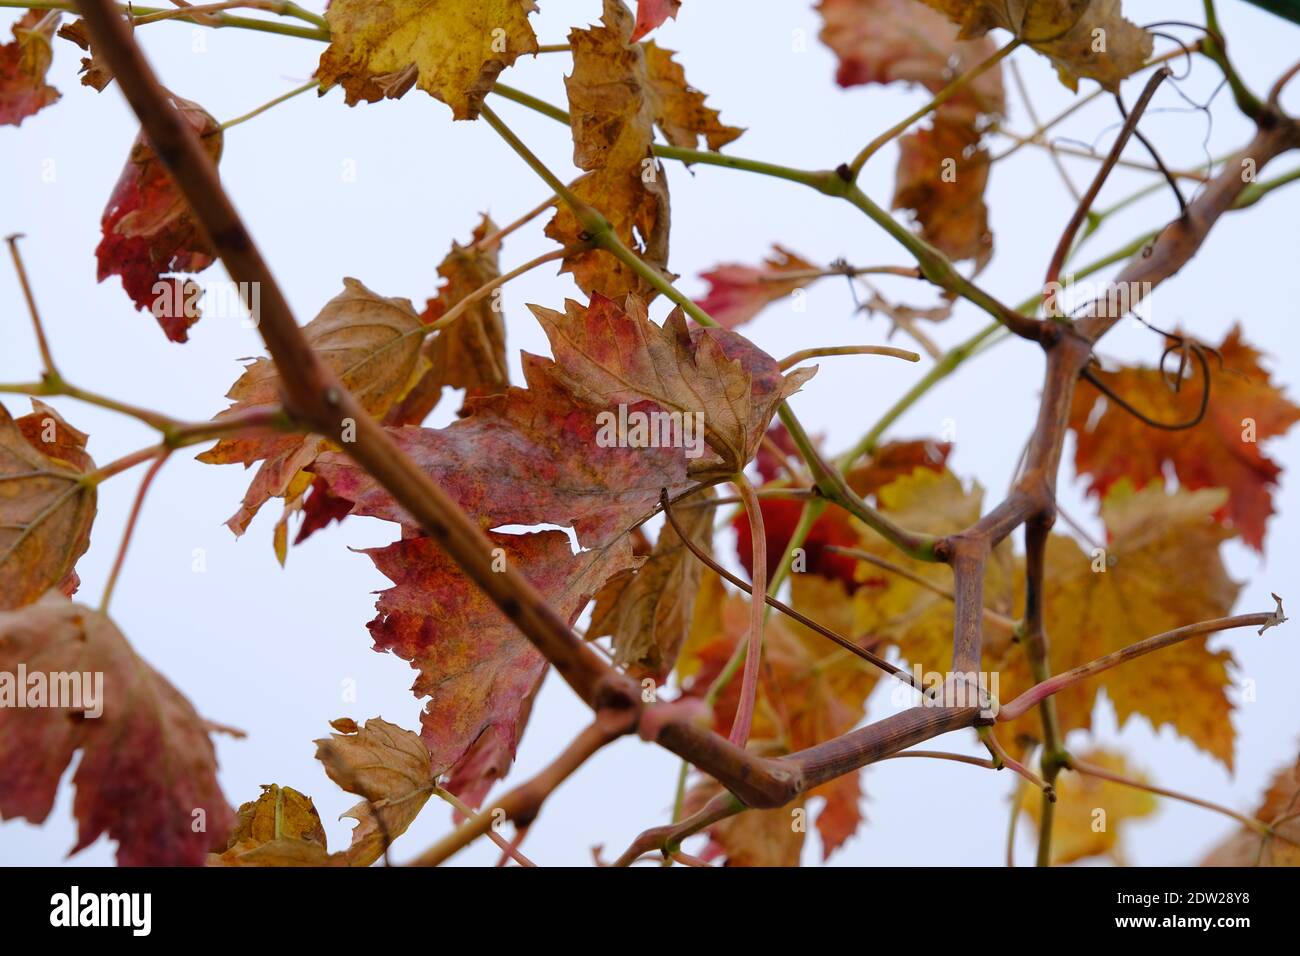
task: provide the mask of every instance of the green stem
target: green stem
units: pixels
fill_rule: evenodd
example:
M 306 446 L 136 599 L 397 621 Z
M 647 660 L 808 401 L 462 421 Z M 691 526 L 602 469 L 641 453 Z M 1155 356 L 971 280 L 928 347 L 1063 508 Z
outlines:
M 905 132 L 912 125 L 942 105 L 984 73 L 999 63 L 1022 43 L 1018 38 L 1014 38 L 992 55 L 976 66 L 956 78 L 936 94 L 928 103 L 875 138 L 863 148 L 848 166 L 855 180 L 867 161 L 886 144 Z
M 1258 119 L 1264 104 L 1251 92 L 1232 65 L 1226 54 L 1226 42 L 1219 25 L 1213 0 L 1204 0 L 1204 8 L 1207 32 L 1200 45 L 1201 52 L 1218 65 L 1231 89 L 1237 105 L 1241 112 L 1252 119 Z
M 215 28 L 228 27 L 328 42 L 330 38 L 329 30 L 323 26 L 303 26 L 222 13 L 212 15 L 217 23 L 209 24 L 201 15 L 197 17 L 189 15 L 169 17 L 170 20 Z M 68 0 L 0 0 L 0 8 L 25 8 L 55 10 L 77 13 L 76 5 Z M 316 23 L 320 18 L 300 8 L 295 12 L 287 9 L 297 4 L 286 4 L 280 15 L 293 16 Z M 129 10 L 136 15 L 146 15 L 169 12 L 172 8 L 142 7 L 130 5 Z M 125 14 L 128 10 L 128 5 L 119 3 L 119 9 Z
M 276 106 L 303 93 L 319 87 L 319 80 L 313 80 L 301 86 L 287 92 L 265 103 L 251 111 L 235 118 L 221 123 L 219 128 L 223 131 L 247 121 Z

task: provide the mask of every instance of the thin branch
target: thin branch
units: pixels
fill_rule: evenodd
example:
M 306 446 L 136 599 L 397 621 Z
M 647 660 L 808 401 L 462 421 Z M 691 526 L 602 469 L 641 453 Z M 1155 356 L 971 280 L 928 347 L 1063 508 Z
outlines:
M 35 333 L 46 376 L 58 380 L 59 376 L 35 301 L 34 296 L 18 247 L 18 240 L 24 237 L 20 234 L 11 234 L 6 239 Z
M 809 359 L 826 356 L 863 355 L 882 355 L 901 359 L 911 362 L 920 362 L 920 355 L 912 351 L 894 347 L 884 346 L 860 345 L 862 346 L 834 346 L 809 348 L 796 351 L 779 362 L 782 371 L 787 371 L 800 363 Z
M 745 810 L 745 806 L 728 793 L 721 793 L 712 798 L 703 808 L 681 822 L 649 829 L 640 834 L 612 865 L 616 867 L 628 867 L 647 853 L 657 850 L 667 856 L 677 853 L 681 842 L 711 825 Z
M 156 476 L 168 459 L 171 449 L 164 449 L 156 453 L 153 463 L 142 479 L 127 522 L 116 557 L 110 571 L 99 606 L 100 614 L 106 614 L 127 554 L 131 540 L 141 512 L 145 498 Z
M 503 858 L 513 859 L 523 867 L 536 867 L 536 863 L 519 851 L 512 841 L 508 841 L 498 833 L 495 827 L 489 827 L 485 835 L 503 851 Z M 434 793 L 454 808 L 464 817 L 468 819 L 475 816 L 475 810 L 453 793 L 440 786 L 434 788 Z
M 1045 315 L 1056 316 L 1055 303 L 1056 291 L 1067 255 L 1073 245 L 1075 237 L 1102 186 L 1110 174 L 1161 82 L 1172 74 L 1168 67 L 1163 66 L 1151 76 L 1132 110 L 1127 117 L 1106 159 L 1098 170 L 1089 188 L 1077 204 L 1074 213 L 1062 234 L 1048 266 L 1044 284 L 1043 302 Z
M 1214 619 L 1189 625 L 1147 638 L 1085 664 L 1039 682 L 1014 699 L 1001 705 L 997 717 L 998 723 L 1013 720 L 1040 702 L 1079 682 L 1137 658 L 1192 638 L 1234 628 L 1256 626 L 1266 629 L 1279 624 L 1286 619 L 1282 613 L 1281 602 L 1278 598 L 1278 609 L 1271 612 L 1261 612 Z
M 424 328 L 425 333 L 440 331 L 448 327 L 476 303 L 489 295 L 496 289 L 541 265 L 563 258 L 589 246 L 587 242 L 561 248 L 541 255 L 483 284 L 455 304 L 449 311 Z
M 765 603 L 806 627 L 827 638 L 841 647 L 911 686 L 919 688 L 911 674 L 860 646 L 848 638 L 813 620 L 775 598 L 770 591 L 764 595 Z M 664 514 L 678 536 L 696 558 L 725 580 L 743 591 L 752 593 L 752 586 L 728 570 L 694 542 L 681 525 L 672 506 L 668 503 L 665 495 L 661 500 Z
M 1140 780 L 1123 776 L 1101 767 L 1070 757 L 1068 768 L 1079 773 L 1197 806 L 1231 817 L 1262 836 L 1271 836 L 1274 830 L 1268 824 L 1228 808 L 1200 798 L 1146 783 Z
M 825 550 L 864 562 L 901 577 L 951 602 L 955 601 L 954 593 L 919 574 L 862 549 L 836 545 L 826 545 Z M 983 612 L 986 621 L 1008 631 L 1016 631 L 1018 624 L 1014 619 L 986 607 Z
M 575 771 L 604 746 L 628 732 L 628 721 L 608 721 L 599 718 L 581 732 L 554 762 L 528 781 L 512 790 L 488 808 L 472 816 L 461 826 L 418 856 L 410 865 L 419 867 L 439 865 L 479 837 L 491 831 L 502 813 L 518 827 L 528 827 L 537 816 L 545 800 Z
M 753 486 L 743 473 L 737 473 L 732 480 L 743 498 L 751 535 L 753 558 L 753 580 L 751 588 L 750 625 L 745 641 L 746 651 L 738 705 L 729 736 L 730 741 L 742 749 L 748 741 L 758 691 L 759 669 L 763 646 L 767 568 L 766 532 L 759 499 L 755 496 Z
M 910 126 L 941 106 L 1006 57 L 1021 45 L 1021 39 L 1014 38 L 983 61 L 954 79 L 943 88 L 925 105 L 876 137 L 862 149 L 847 167 L 855 179 L 867 161 L 885 145 L 905 132 Z

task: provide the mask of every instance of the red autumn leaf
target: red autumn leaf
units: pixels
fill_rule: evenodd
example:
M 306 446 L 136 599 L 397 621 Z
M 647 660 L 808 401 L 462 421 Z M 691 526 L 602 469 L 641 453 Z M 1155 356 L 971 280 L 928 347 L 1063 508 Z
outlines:
M 430 751 L 435 774 L 449 773 L 455 791 L 479 794 L 486 774 L 505 775 L 501 754 L 513 755 L 526 719 L 530 700 L 545 673 L 546 660 L 517 628 L 430 538 L 412 537 L 366 552 L 395 586 L 379 594 L 377 618 L 368 625 L 378 650 L 390 650 L 421 672 L 411 690 L 419 697 L 429 697 L 422 716 L 423 738 Z M 625 537 L 604 550 L 572 553 L 568 535 L 555 530 L 521 535 L 490 534 L 500 560 L 524 574 L 562 617 L 572 623 L 595 591 L 611 576 L 635 564 L 629 543 Z M 478 768 L 476 775 L 465 772 L 471 763 Z
M 840 62 L 835 79 L 843 87 L 874 83 L 906 82 L 919 84 L 932 93 L 937 93 L 952 81 L 995 54 L 997 45 L 987 36 L 972 40 L 958 39 L 959 29 L 940 14 L 922 6 L 914 0 L 821 0 L 818 9 L 825 23 L 819 37 L 835 52 Z M 1000 114 L 1006 110 L 1001 71 L 999 66 L 978 77 L 945 103 L 947 109 L 959 108 L 970 113 L 971 123 L 977 114 Z
M 23 120 L 60 99 L 59 92 L 44 81 L 52 59 L 51 41 L 61 15 L 57 11 L 34 9 L 29 11 L 11 27 L 15 40 L 0 47 L 0 125 L 20 126 Z
M 716 328 L 688 328 L 682 311 L 676 308 L 661 327 L 649 320 L 643 302 L 628 295 L 625 311 L 598 293 L 586 308 L 569 299 L 564 313 L 530 305 L 547 335 L 556 359 L 557 374 L 582 399 L 606 408 L 652 400 L 665 411 L 702 421 L 706 442 L 721 459 L 717 467 L 725 474 L 735 473 L 752 458 L 779 405 L 815 373 L 815 366 L 783 375 L 777 362 L 738 333 Z
M 188 329 L 198 320 L 193 283 L 178 278 L 161 279 L 166 272 L 201 272 L 214 262 L 214 253 L 161 161 L 142 132 L 135 140 L 127 162 L 106 207 L 101 222 L 103 237 L 96 250 L 99 282 L 114 274 L 121 277 L 124 289 L 138 308 L 151 311 L 172 342 L 187 342 Z M 198 135 L 214 165 L 222 154 L 223 136 L 217 121 L 197 104 L 172 94 L 171 101 Z
M 1285 434 L 1300 417 L 1300 409 L 1284 396 L 1261 364 L 1262 354 L 1242 340 L 1240 326 L 1234 326 L 1217 350 L 1219 357 L 1208 355 L 1211 373 L 1209 403 L 1204 420 L 1191 429 L 1172 431 L 1151 428 L 1112 402 L 1093 420 L 1094 409 L 1100 398 L 1095 388 L 1082 382 L 1076 390 L 1069 423 L 1076 436 L 1075 469 L 1091 477 L 1089 491 L 1101 498 L 1119 479 L 1127 477 L 1139 488 L 1163 478 L 1166 464 L 1173 467 L 1182 488 L 1225 488 L 1230 497 L 1215 516 L 1239 531 L 1246 544 L 1261 551 L 1267 520 L 1273 511 L 1272 492 L 1282 468 L 1260 450 L 1263 441 Z M 1166 422 L 1188 421 L 1200 406 L 1200 367 L 1191 359 L 1192 376 L 1173 392 L 1159 369 L 1125 366 L 1116 373 L 1100 376 L 1110 388 L 1149 417 Z
M 759 267 L 728 262 L 700 274 L 710 285 L 709 291 L 699 302 L 700 307 L 724 328 L 733 328 L 751 320 L 766 306 L 787 296 L 815 279 L 798 273 L 814 272 L 818 267 L 778 244 L 774 244 L 773 253 Z M 796 278 L 784 278 L 781 273 L 796 273 Z
M 310 488 L 303 501 L 304 519 L 294 540 L 294 545 L 300 545 L 310 536 L 335 521 L 340 521 L 352 510 L 353 502 L 334 494 L 323 479 L 317 477 L 312 480 Z
M 924 467 L 936 472 L 943 472 L 952 449 L 952 443 L 923 439 L 916 440 L 887 442 L 852 468 L 846 477 L 853 490 L 861 496 L 873 495 L 880 489 L 897 479 L 910 474 L 918 467 Z
M 681 5 L 681 0 L 638 0 L 635 26 L 630 38 L 631 42 L 639 41 L 670 18 L 675 18 Z
M 845 511 L 830 506 L 813 525 L 803 545 L 806 559 L 805 572 L 843 582 L 851 591 L 862 585 L 853 577 L 857 563 L 854 559 L 825 551 L 827 545 L 857 547 L 859 537 Z M 760 502 L 766 533 L 768 581 L 774 575 L 792 537 L 805 503 L 795 499 L 765 498 Z M 746 514 L 740 513 L 732 522 L 737 538 L 737 554 L 748 575 L 752 578 L 753 571 L 752 548 L 753 539 Z
M 0 674 L 7 678 L 24 670 L 28 675 L 27 686 L 9 684 L 30 695 L 32 675 L 43 675 L 51 693 L 73 674 L 83 676 L 81 700 L 58 706 L 43 705 L 14 706 L 4 699 L 4 682 L 0 687 L 0 815 L 43 823 L 52 807 L 61 777 L 78 750 L 82 755 L 72 782 L 77 789 L 72 811 L 80 824 L 74 854 L 105 834 L 118 842 L 117 860 L 120 866 L 201 865 L 210 846 L 224 842 L 235 818 L 216 781 L 216 760 L 207 724 L 169 682 L 138 657 L 110 619 L 100 613 L 52 593 L 20 610 L 0 613 Z
M 407 427 L 389 430 L 396 443 L 486 529 L 512 524 L 550 523 L 574 526 L 582 545 L 601 548 L 653 510 L 664 487 L 672 493 L 685 488 L 687 460 L 682 449 L 611 447 L 602 444 L 600 416 L 603 410 L 578 401 L 556 375 L 551 361 L 525 354 L 524 369 L 529 388 L 510 387 L 506 392 L 468 400 L 467 416 L 442 429 Z M 391 520 L 415 528 L 415 523 L 365 471 L 340 453 L 326 453 L 311 469 L 327 481 L 332 494 L 356 502 L 354 513 Z M 629 412 L 652 411 L 655 407 L 647 402 L 630 407 Z

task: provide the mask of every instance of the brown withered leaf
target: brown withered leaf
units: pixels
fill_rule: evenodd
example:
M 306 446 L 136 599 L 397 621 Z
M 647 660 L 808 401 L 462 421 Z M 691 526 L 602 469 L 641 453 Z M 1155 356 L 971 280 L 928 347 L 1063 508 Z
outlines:
M 1107 856 L 1121 866 L 1124 862 L 1121 841 L 1124 832 L 1130 822 L 1152 815 L 1157 807 L 1156 796 L 1146 791 L 1091 775 L 1066 770 L 1057 778 L 1051 853 L 1051 865 L 1062 865 L 1097 856 Z M 1144 775 L 1133 770 L 1122 755 L 1098 749 L 1079 756 L 1080 761 L 1127 778 L 1147 782 Z M 1021 807 L 1036 833 L 1041 815 L 1042 795 L 1030 786 L 1021 789 Z
M 470 306 L 448 326 L 426 341 L 425 353 L 429 360 L 429 368 L 404 399 L 390 410 L 385 420 L 388 425 L 419 425 L 436 405 L 444 388 L 465 389 L 466 398 L 503 391 L 510 384 L 506 355 L 506 330 L 497 295 L 489 295 Z M 467 297 L 500 275 L 498 260 L 499 241 L 480 246 L 479 242 L 496 232 L 495 224 L 484 214 L 466 246 L 453 242 L 452 249 L 436 270 L 443 281 L 436 297 L 428 300 L 421 319 L 427 323 L 436 322 Z
M 703 566 L 670 525 L 665 523 L 650 555 L 639 568 L 623 572 L 609 581 L 598 595 L 587 632 L 588 640 L 611 635 L 617 664 L 638 666 L 662 680 L 672 669 L 690 627 Z M 675 513 L 692 542 L 706 552 L 711 550 L 714 510 L 706 505 L 716 496 L 710 488 L 691 498 L 688 506 L 678 506 Z
M 83 19 L 77 19 L 60 27 L 57 35 L 72 42 L 91 55 L 82 58 L 80 71 L 81 83 L 98 91 L 103 91 L 114 78 L 112 70 L 92 46 L 90 35 Z
M 530 701 L 546 670 L 546 660 L 449 557 L 428 538 L 412 537 L 365 552 L 395 586 L 379 594 L 376 619 L 368 625 L 377 649 L 391 651 L 420 671 L 412 689 L 417 697 L 429 697 L 422 715 L 422 738 L 431 755 L 434 775 L 450 774 L 446 785 L 454 792 L 481 791 L 484 782 L 456 773 L 464 760 L 475 758 L 474 745 L 487 737 L 512 757 L 523 729 Z M 525 575 L 560 616 L 572 624 L 589 599 L 611 576 L 635 563 L 626 537 L 603 549 L 573 554 L 565 532 L 546 531 L 520 535 L 490 534 L 497 559 Z M 499 777 L 509 768 L 493 761 L 488 768 Z
M 388 846 L 410 826 L 433 793 L 434 780 L 429 751 L 418 735 L 379 718 L 372 718 L 360 726 L 346 718 L 332 722 L 336 732 L 317 741 L 317 757 L 332 780 L 345 790 L 363 797 L 363 801 L 344 814 L 357 820 L 346 856 L 350 866 L 368 866 L 383 856 Z
M 1243 540 L 1257 551 L 1262 550 L 1267 521 L 1273 511 L 1272 492 L 1282 468 L 1260 450 L 1262 442 L 1285 434 L 1300 417 L 1300 410 L 1271 381 L 1260 352 L 1242 340 L 1240 326 L 1235 326 L 1207 359 L 1210 368 L 1209 401 L 1204 419 L 1193 428 L 1175 431 L 1155 430 L 1112 403 L 1096 408 L 1104 400 L 1090 384 L 1081 383 L 1074 396 L 1069 423 L 1076 436 L 1075 464 L 1078 472 L 1091 476 L 1089 491 L 1101 497 L 1117 480 L 1127 477 L 1138 487 L 1163 478 L 1167 464 L 1172 467 L 1182 488 L 1225 488 L 1230 495 L 1217 517 L 1240 532 Z M 1189 358 L 1193 376 L 1175 392 L 1159 369 L 1128 366 L 1100 377 L 1112 390 L 1155 421 L 1188 421 L 1198 412 L 1202 385 L 1199 367 Z M 1168 370 L 1172 376 L 1178 360 L 1171 360 Z
M 922 0 L 961 26 L 962 38 L 982 37 L 994 26 L 1005 29 L 1053 61 L 1062 83 L 1076 91 L 1079 79 L 1092 78 L 1109 90 L 1117 90 L 1120 81 L 1140 68 L 1150 56 L 1153 48 L 1153 35 L 1124 18 L 1121 11 L 1121 0 L 1017 0 L 1013 4 L 1001 0 Z
M 332 0 L 324 13 L 330 32 L 330 44 L 321 57 L 317 73 L 322 92 L 341 82 L 349 105 L 399 97 L 415 85 L 450 106 L 456 119 L 475 119 L 498 75 L 521 55 L 537 52 L 537 40 L 527 17 L 537 8 L 533 0 Z
M 1209 852 L 1199 865 L 1217 867 L 1263 866 L 1268 867 L 1300 867 L 1300 761 L 1280 768 L 1274 776 L 1260 804 L 1253 814 L 1256 819 L 1275 828 L 1272 836 L 1265 836 L 1243 826 Z
M 322 867 L 347 865 L 342 855 L 331 855 L 327 848 L 327 837 L 318 813 L 311 798 L 291 788 L 265 784 L 257 800 L 243 803 L 238 810 L 236 824 L 222 852 L 208 854 L 207 865 L 211 867 Z
M 87 436 L 68 425 L 53 409 L 34 401 L 35 412 L 16 420 L 0 404 L 0 609 L 11 609 L 29 604 L 73 573 L 76 562 L 86 550 L 97 508 L 96 486 L 82 480 L 95 466 L 84 450 Z
M 201 865 L 211 844 L 224 840 L 234 820 L 217 782 L 215 752 L 205 723 L 172 684 L 138 657 L 112 621 L 99 612 L 49 592 L 37 602 L 15 611 L 0 611 L 0 767 L 0 817 L 42 823 L 51 811 L 61 777 L 78 751 L 82 756 L 72 780 L 76 790 L 72 811 L 79 823 L 75 854 L 105 834 L 118 842 L 117 861 L 121 866 Z M 80 693 L 64 696 L 77 688 L 56 675 L 81 675 Z M 33 678 L 40 676 L 43 701 L 33 698 Z M 14 706 L 14 689 L 27 694 L 25 706 Z M 15 687 L 12 675 L 27 673 L 26 687 Z
M 901 137 L 893 206 L 913 211 L 921 236 L 952 259 L 972 259 L 980 267 L 991 257 L 993 241 L 988 222 L 988 211 L 983 198 L 989 171 L 989 153 L 979 144 L 980 135 L 972 126 L 940 109 L 930 124 Z
M 992 56 L 997 48 L 991 38 L 959 40 L 957 28 L 940 14 L 918 4 L 915 0 L 823 0 L 817 5 L 824 24 L 819 37 L 839 58 L 836 82 L 843 87 L 874 83 L 906 82 L 919 84 L 932 93 L 937 93 L 952 81 Z M 960 111 L 972 126 L 979 115 L 1001 115 L 1005 110 L 1005 98 L 1000 66 L 986 71 L 945 103 L 947 108 Z
M 53 10 L 31 9 L 11 27 L 14 40 L 0 47 L 0 125 L 20 126 L 23 120 L 60 99 L 60 93 L 45 81 L 52 59 L 52 39 L 61 14 Z
M 422 372 L 425 363 L 420 351 L 424 326 L 408 299 L 380 297 L 355 279 L 344 279 L 345 290 L 329 302 L 302 331 L 309 344 L 371 416 L 382 417 L 407 393 Z M 197 457 L 202 462 L 217 464 L 262 462 L 237 513 L 226 523 L 236 535 L 242 535 L 259 509 L 272 497 L 285 497 L 292 504 L 312 483 L 303 471 L 328 444 L 321 438 L 288 434 L 227 438 Z M 248 366 L 227 395 L 233 404 L 215 420 L 250 409 L 277 406 L 280 401 L 281 378 L 272 360 L 260 357 Z
M 602 416 L 616 414 L 577 400 L 549 360 L 524 354 L 524 372 L 528 388 L 511 387 L 505 393 L 469 400 L 465 417 L 442 429 L 407 427 L 390 431 L 397 444 L 485 529 L 514 524 L 550 523 L 573 526 L 584 547 L 603 547 L 652 511 L 664 487 L 674 494 L 686 486 L 687 461 L 683 449 L 671 447 L 623 447 L 606 439 Z M 416 522 L 366 472 L 340 453 L 329 453 L 313 466 L 313 471 L 325 479 L 332 494 L 355 502 L 354 513 L 399 522 L 416 531 Z M 649 402 L 631 405 L 629 413 L 655 411 Z
M 724 328 L 732 329 L 752 319 L 769 304 L 784 298 L 815 280 L 806 276 L 819 268 L 780 244 L 774 244 L 772 253 L 759 267 L 735 263 L 723 263 L 699 275 L 710 284 L 709 292 L 697 304 Z M 791 277 L 785 278 L 782 273 L 792 273 Z
M 586 308 L 568 299 L 565 313 L 530 305 L 549 338 L 560 376 L 581 399 L 604 408 L 650 400 L 672 414 L 702 415 L 706 441 L 721 460 L 720 468 L 729 475 L 741 469 L 753 456 L 778 406 L 815 373 L 815 367 L 798 369 L 783 377 L 776 361 L 738 334 L 721 328 L 689 328 L 680 309 L 675 309 L 662 327 L 649 320 L 642 302 L 629 295 L 625 312 L 604 296 L 595 295 Z
M 572 30 L 569 37 L 573 58 L 573 74 L 566 78 L 575 165 L 587 172 L 571 185 L 578 199 L 602 213 L 617 236 L 651 266 L 667 273 L 669 218 L 668 186 L 652 153 L 654 116 L 653 95 L 643 46 L 630 42 L 633 18 L 621 0 L 604 0 L 603 25 Z M 603 250 L 588 249 L 565 256 L 564 267 L 588 296 L 597 292 L 619 299 L 632 292 L 651 297 L 656 292 L 630 268 Z M 562 204 L 546 228 L 546 235 L 567 247 L 583 240 L 585 229 L 571 208 Z
M 674 53 L 656 46 L 652 40 L 644 43 L 644 50 L 650 100 L 656 123 L 670 144 L 695 150 L 703 137 L 709 150 L 717 151 L 740 136 L 745 130 L 723 124 L 718 111 L 705 105 L 706 95 L 688 83 L 682 66 L 673 60 Z

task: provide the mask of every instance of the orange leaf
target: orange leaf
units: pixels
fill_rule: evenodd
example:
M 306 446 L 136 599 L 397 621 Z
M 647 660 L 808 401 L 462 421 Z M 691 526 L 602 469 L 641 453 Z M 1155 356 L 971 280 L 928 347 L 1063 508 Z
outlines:
M 1102 399 L 1093 387 L 1081 382 L 1075 393 L 1069 424 L 1076 434 L 1075 466 L 1078 472 L 1091 476 L 1089 491 L 1101 497 L 1122 477 L 1140 487 L 1164 477 L 1166 464 L 1172 467 L 1182 488 L 1226 488 L 1229 497 L 1216 516 L 1241 534 L 1244 541 L 1258 551 L 1262 549 L 1267 520 L 1273 511 L 1271 495 L 1282 468 L 1261 451 L 1261 442 L 1284 434 L 1300 417 L 1300 408 L 1285 398 L 1261 364 L 1261 354 L 1242 340 L 1240 326 L 1234 326 L 1216 351 L 1207 357 L 1211 370 L 1209 403 L 1204 420 L 1192 428 L 1173 432 L 1152 428 L 1110 402 L 1097 414 L 1096 406 Z M 1110 388 L 1149 417 L 1170 423 L 1190 420 L 1197 411 L 1202 386 L 1199 366 L 1192 362 L 1193 374 L 1176 393 L 1158 369 L 1127 366 L 1115 373 L 1101 376 Z
M 45 82 L 52 58 L 51 42 L 61 14 L 51 10 L 34 9 L 29 11 L 11 27 L 15 40 L 0 47 L 0 125 L 20 126 L 23 120 L 60 99 L 59 91 Z

